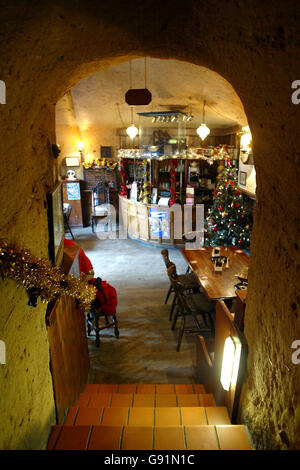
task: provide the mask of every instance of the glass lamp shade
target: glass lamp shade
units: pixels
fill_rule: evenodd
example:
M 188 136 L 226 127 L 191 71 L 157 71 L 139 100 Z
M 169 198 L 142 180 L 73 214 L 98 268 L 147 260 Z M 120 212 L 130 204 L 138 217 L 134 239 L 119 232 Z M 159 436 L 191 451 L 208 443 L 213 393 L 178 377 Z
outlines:
M 197 127 L 197 133 L 201 139 L 202 140 L 203 140 L 209 135 L 210 131 L 210 129 L 205 125 L 207 124 L 202 123 L 198 129 Z
M 133 140 L 136 135 L 138 134 L 138 130 L 134 124 L 130 124 L 132 125 L 130 126 L 126 129 L 126 132 L 132 140 Z

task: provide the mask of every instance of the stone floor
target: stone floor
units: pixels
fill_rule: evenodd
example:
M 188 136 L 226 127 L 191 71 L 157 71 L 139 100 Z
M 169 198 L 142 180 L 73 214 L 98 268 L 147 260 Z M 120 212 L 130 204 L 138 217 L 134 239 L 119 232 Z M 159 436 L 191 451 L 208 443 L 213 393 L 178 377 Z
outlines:
M 88 338 L 91 372 L 90 382 L 105 383 L 190 383 L 197 382 L 195 371 L 196 352 L 195 347 L 195 333 L 186 333 L 183 338 L 180 351 L 176 351 L 178 328 L 172 331 L 169 316 L 171 301 L 166 306 L 164 303 L 169 283 L 162 257 L 160 253 L 161 249 L 128 239 L 119 240 L 117 232 L 111 232 L 115 239 L 99 239 L 99 235 L 93 234 L 90 227 L 72 230 L 76 241 L 83 249 L 92 262 L 95 274 L 115 287 L 118 294 L 118 305 L 117 314 L 119 322 L 120 338 L 116 339 L 112 328 L 102 331 L 100 347 L 96 348 L 94 342 L 94 335 Z M 187 266 L 179 250 L 170 248 L 169 253 L 170 259 L 176 263 L 178 273 L 184 273 Z

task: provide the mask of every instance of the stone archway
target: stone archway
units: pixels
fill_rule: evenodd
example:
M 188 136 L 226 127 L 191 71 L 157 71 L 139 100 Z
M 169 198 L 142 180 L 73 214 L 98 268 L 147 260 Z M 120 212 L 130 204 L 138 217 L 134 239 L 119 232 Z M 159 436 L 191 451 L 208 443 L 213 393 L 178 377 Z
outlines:
M 21 0 L 3 8 L 2 76 L 7 90 L 6 105 L 1 107 L 2 150 L 1 173 L 3 180 L 0 190 L 1 201 L 5 201 L 0 217 L 2 236 L 19 246 L 30 248 L 35 255 L 47 256 L 47 223 L 45 209 L 45 194 L 56 178 L 50 146 L 55 140 L 54 105 L 63 94 L 82 78 L 118 61 L 144 56 L 182 60 L 213 69 L 231 83 L 243 103 L 252 133 L 257 177 L 257 199 L 251 248 L 250 285 L 246 315 L 245 331 L 249 347 L 248 380 L 244 388 L 241 417 L 248 424 L 258 448 L 297 448 L 300 442 L 295 429 L 299 421 L 299 368 L 291 363 L 291 344 L 299 332 L 299 289 L 296 282 L 299 268 L 299 153 L 297 149 L 297 107 L 291 103 L 291 82 L 299 77 L 298 63 L 296 2 L 291 1 L 280 5 L 229 2 L 221 9 L 218 0 L 203 4 L 192 0 L 184 4 L 178 1 L 157 2 L 153 1 L 127 3 L 113 0 L 108 5 L 94 1 L 51 1 L 40 4 Z M 19 417 L 13 412 L 12 420 L 6 412 L 3 422 L 3 441 L 18 447 L 26 435 L 27 445 L 38 445 L 31 427 L 38 425 L 44 429 L 44 440 L 49 428 L 49 417 L 52 412 L 50 378 L 45 366 L 47 362 L 47 342 L 40 319 L 44 316 L 44 306 L 39 306 L 34 315 L 26 309 L 27 334 L 18 336 L 18 349 L 9 348 L 15 328 L 24 322 L 24 295 L 10 282 L 4 282 L 1 291 L 1 304 L 6 306 L 0 316 L 3 323 L 13 314 L 4 334 L 7 338 L 8 371 L 15 369 L 20 357 L 20 351 L 32 342 L 32 330 L 39 336 L 34 349 L 36 355 L 30 375 L 36 385 L 24 395 L 24 412 L 27 418 L 31 405 L 31 395 L 38 397 L 42 392 L 50 400 L 45 415 L 15 429 Z M 6 400 L 5 407 L 16 398 L 18 377 L 12 378 L 5 384 Z M 12 307 L 7 305 L 7 298 L 12 298 Z M 23 13 L 16 18 L 15 8 Z

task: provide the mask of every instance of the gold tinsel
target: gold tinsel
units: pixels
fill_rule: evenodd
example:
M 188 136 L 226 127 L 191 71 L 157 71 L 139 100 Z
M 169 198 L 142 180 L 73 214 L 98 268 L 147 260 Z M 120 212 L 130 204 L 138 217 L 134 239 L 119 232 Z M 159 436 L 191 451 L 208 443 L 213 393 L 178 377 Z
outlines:
M 101 158 L 96 158 L 91 161 L 87 162 L 84 162 L 83 165 L 86 169 L 93 167 L 93 166 L 106 167 L 113 170 L 115 169 L 118 163 L 118 162 L 111 159 Z
M 149 176 L 150 172 L 148 168 L 148 164 L 146 159 L 142 164 L 143 166 L 143 181 L 144 179 L 143 186 L 143 195 L 142 202 L 145 203 L 149 203 L 150 201 L 150 187 Z
M 18 287 L 22 287 L 31 292 L 34 296 L 39 297 L 44 304 L 52 301 L 59 295 L 68 295 L 78 300 L 78 301 L 84 309 L 88 309 L 91 303 L 95 298 L 97 289 L 83 281 L 77 279 L 71 275 L 66 275 L 61 271 L 60 267 L 53 267 L 48 260 L 34 257 L 28 249 L 18 250 L 11 246 L 6 241 L 0 240 L 0 275 L 3 279 L 8 278 L 15 280 Z

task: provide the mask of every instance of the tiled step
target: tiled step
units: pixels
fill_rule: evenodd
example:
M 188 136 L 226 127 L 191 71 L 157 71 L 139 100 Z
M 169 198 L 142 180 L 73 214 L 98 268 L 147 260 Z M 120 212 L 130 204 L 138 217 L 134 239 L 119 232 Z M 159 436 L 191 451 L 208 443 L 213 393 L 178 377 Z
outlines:
M 205 394 L 205 387 L 201 384 L 86 384 L 84 389 L 84 393 L 92 394 L 99 393 L 106 393 L 143 394 L 191 394 L 195 393 L 200 394 Z
M 47 450 L 167 450 L 252 450 L 244 426 L 236 425 L 217 425 L 181 426 L 177 425 L 171 426 L 160 426 L 156 427 L 148 426 L 115 426 L 98 425 L 94 426 L 54 426 L 48 443 Z
M 163 393 L 159 394 L 131 393 L 86 393 L 86 392 L 79 395 L 76 405 L 78 407 L 101 407 L 106 406 L 113 407 L 117 406 L 126 407 L 168 407 L 201 406 L 215 406 L 215 402 L 212 394 L 186 393 L 181 394 L 177 393 L 167 394 Z
M 174 426 L 207 425 L 227 425 L 231 424 L 226 407 L 203 407 L 199 406 L 193 407 L 173 407 L 169 406 L 165 407 L 123 407 L 119 406 L 113 407 L 97 407 L 95 408 L 86 406 L 78 407 L 75 406 L 70 408 L 64 425 L 73 425 L 80 426 L 87 425 L 128 426 L 134 425 L 141 426 L 152 426 L 156 427 L 170 425 Z

